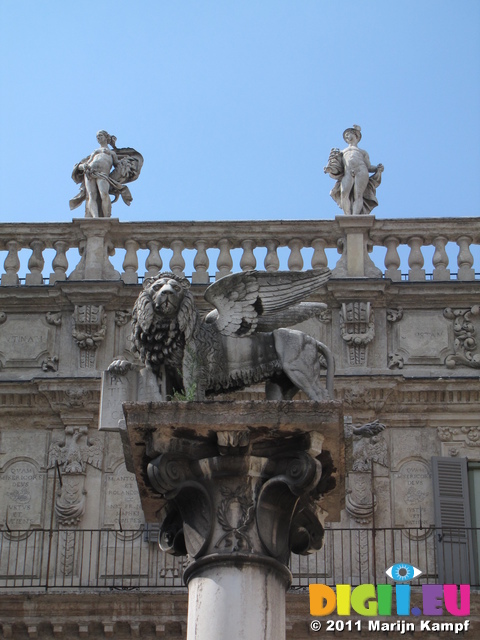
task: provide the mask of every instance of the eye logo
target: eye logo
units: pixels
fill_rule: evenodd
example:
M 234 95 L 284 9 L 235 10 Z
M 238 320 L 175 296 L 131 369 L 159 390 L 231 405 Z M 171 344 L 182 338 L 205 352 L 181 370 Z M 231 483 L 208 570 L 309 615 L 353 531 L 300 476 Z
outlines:
M 396 581 L 401 583 L 408 582 L 413 579 L 421 575 L 422 571 L 415 567 L 411 565 L 404 563 L 396 563 L 386 570 L 387 576 Z

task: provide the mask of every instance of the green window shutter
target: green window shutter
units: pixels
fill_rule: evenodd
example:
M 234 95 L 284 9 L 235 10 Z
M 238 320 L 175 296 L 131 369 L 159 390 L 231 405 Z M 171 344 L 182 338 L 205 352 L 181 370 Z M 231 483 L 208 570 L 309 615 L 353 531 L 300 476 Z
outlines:
M 463 583 L 468 584 L 477 584 L 475 567 L 476 563 L 474 555 L 473 534 L 471 527 L 471 520 L 469 496 L 467 458 L 442 457 L 432 457 L 432 473 L 434 500 L 436 549 L 439 582 L 455 584 Z

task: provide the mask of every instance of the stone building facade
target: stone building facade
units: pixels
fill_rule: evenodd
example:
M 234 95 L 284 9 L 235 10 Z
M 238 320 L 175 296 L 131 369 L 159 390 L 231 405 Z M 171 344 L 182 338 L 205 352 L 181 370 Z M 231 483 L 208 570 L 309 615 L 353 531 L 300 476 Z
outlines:
M 298 327 L 329 346 L 336 358 L 335 399 L 342 403 L 345 425 L 345 457 L 338 466 L 346 471 L 335 497 L 338 513 L 331 517 L 323 549 L 314 557 L 292 560 L 293 587 L 287 597 L 287 639 L 311 637 L 307 582 L 348 583 L 385 582 L 385 570 L 395 562 L 418 563 L 426 581 L 480 584 L 476 527 L 480 527 L 480 253 L 480 221 L 468 218 L 383 220 L 362 216 L 347 216 L 330 221 L 227 223 L 122 223 L 114 219 L 84 219 L 62 224 L 1 224 L 0 233 L 0 378 L 0 638 L 184 638 L 187 601 L 181 578 L 185 561 L 163 556 L 156 546 L 155 527 L 145 522 L 135 478 L 126 468 L 121 437 L 113 427 L 122 419 L 121 402 L 129 397 L 105 377 L 103 389 L 106 429 L 99 430 L 103 373 L 116 356 L 131 356 L 130 317 L 143 277 L 167 270 L 191 276 L 192 290 L 199 306 L 208 311 L 202 295 L 210 279 L 241 269 L 293 270 L 330 265 L 334 275 L 312 299 L 328 303 L 328 311 Z M 236 399 L 262 399 L 262 387 L 237 392 Z M 379 421 L 385 429 L 359 435 L 358 427 Z M 479 625 L 479 600 L 472 595 L 472 624 Z

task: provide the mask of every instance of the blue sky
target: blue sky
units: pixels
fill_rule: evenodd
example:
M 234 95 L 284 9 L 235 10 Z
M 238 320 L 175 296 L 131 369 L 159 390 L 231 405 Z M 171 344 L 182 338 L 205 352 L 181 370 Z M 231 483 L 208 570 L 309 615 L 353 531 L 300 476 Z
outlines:
M 96 148 L 95 131 L 103 128 L 117 136 L 117 147 L 133 146 L 146 158 L 140 179 L 130 187 L 134 199 L 130 209 L 119 201 L 112 213 L 121 220 L 333 219 L 340 211 L 328 194 L 334 183 L 323 171 L 331 147 L 344 145 L 341 132 L 354 123 L 362 126 L 363 137 L 360 146 L 368 151 L 372 162 L 385 164 L 382 184 L 376 192 L 380 203 L 375 212 L 377 218 L 479 216 L 480 146 L 476 140 L 480 111 L 480 2 L 476 0 L 329 1 L 319 0 L 157 0 L 85 2 L 2 0 L 0 11 L 1 90 L 0 113 L 0 165 L 1 221 L 66 221 L 83 216 L 83 207 L 71 213 L 67 202 L 78 190 L 70 176 L 74 164 Z

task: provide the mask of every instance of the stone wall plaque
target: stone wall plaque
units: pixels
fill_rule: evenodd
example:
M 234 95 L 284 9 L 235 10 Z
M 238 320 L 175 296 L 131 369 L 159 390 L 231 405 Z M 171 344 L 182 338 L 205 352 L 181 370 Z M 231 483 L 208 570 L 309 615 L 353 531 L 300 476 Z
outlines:
M 48 324 L 44 317 L 36 315 L 25 315 L 9 314 L 7 321 L 3 324 L 0 336 L 0 359 L 4 367 L 36 367 L 41 365 L 46 356 L 52 355 L 54 348 L 54 339 L 56 327 Z
M 440 311 L 412 311 L 405 314 L 402 320 L 394 325 L 394 344 L 392 350 L 402 356 L 405 364 L 443 364 L 447 355 L 452 352 L 453 344 L 452 334 L 449 324 Z
M 1 523 L 7 524 L 10 529 L 26 530 L 32 527 L 42 527 L 43 497 L 44 476 L 40 474 L 35 463 L 25 460 L 17 460 L 5 467 L 0 476 L 0 513 Z
M 113 473 L 106 474 L 104 496 L 105 502 L 103 526 L 112 527 L 116 529 L 120 527 L 125 530 L 138 530 L 144 523 L 144 517 L 137 486 L 135 475 L 127 471 L 124 463 L 122 461 L 116 468 Z
M 393 527 L 412 527 L 429 526 L 434 524 L 433 503 L 433 492 L 430 465 L 423 460 L 416 458 L 411 458 L 403 461 L 399 466 L 398 470 L 392 473 L 392 487 L 394 522 Z

